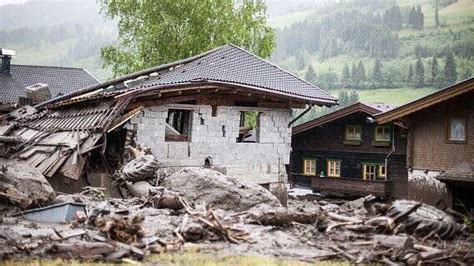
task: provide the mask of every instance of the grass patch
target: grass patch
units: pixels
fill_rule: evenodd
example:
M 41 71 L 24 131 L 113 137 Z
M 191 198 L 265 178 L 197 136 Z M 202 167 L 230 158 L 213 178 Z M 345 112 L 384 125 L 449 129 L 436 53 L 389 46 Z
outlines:
M 418 88 L 402 87 L 404 88 L 388 89 L 383 89 L 385 88 L 370 90 L 358 90 L 357 92 L 359 95 L 361 102 L 371 103 L 369 102 L 379 102 L 395 104 L 400 105 L 410 102 L 435 92 L 438 90 L 432 87 Z M 329 92 L 333 95 L 337 97 L 339 90 L 333 90 Z

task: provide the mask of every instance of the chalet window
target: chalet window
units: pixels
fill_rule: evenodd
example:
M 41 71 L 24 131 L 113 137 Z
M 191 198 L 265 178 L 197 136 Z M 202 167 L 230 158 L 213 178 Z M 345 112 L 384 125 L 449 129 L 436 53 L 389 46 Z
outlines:
M 465 118 L 455 117 L 451 117 L 449 120 L 448 135 L 448 139 L 449 141 L 458 142 L 465 142 L 466 140 L 467 126 L 466 122 L 467 122 Z
M 191 135 L 192 115 L 192 111 L 186 110 L 170 109 L 168 112 L 168 116 L 166 120 L 165 137 L 165 141 L 189 142 Z
M 314 159 L 304 159 L 304 175 L 316 175 L 316 160 Z
M 375 140 L 378 141 L 390 141 L 391 139 L 391 127 L 389 126 L 377 126 L 375 130 Z
M 244 142 L 248 142 L 252 143 L 259 142 L 260 126 L 260 117 L 261 113 L 254 111 L 241 111 L 240 113 L 239 130 L 239 134 L 236 140 L 239 143 Z
M 379 165 L 378 178 L 381 179 L 386 179 L 386 169 L 385 165 Z
M 366 180 L 375 180 L 377 176 L 377 172 L 376 171 L 377 165 L 375 164 L 363 164 L 363 179 Z
M 335 160 L 328 160 L 327 163 L 327 169 L 328 177 L 340 177 L 341 167 L 341 161 Z
M 356 140 L 360 141 L 361 139 L 361 126 L 359 125 L 349 125 L 346 128 L 345 140 Z

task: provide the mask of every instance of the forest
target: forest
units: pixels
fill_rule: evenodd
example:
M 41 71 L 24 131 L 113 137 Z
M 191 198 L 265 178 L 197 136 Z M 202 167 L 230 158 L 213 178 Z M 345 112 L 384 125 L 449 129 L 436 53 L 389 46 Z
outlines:
M 276 46 L 269 60 L 341 98 L 341 103 L 349 103 L 355 100 L 372 101 L 386 101 L 400 104 L 471 76 L 474 70 L 474 4 L 472 0 L 375 0 L 311 1 L 299 0 L 290 2 L 275 0 L 267 0 L 269 23 L 275 30 Z M 13 63 L 69 66 L 85 68 L 100 80 L 106 80 L 112 76 L 111 68 L 104 68 L 100 53 L 101 48 L 117 40 L 116 22 L 105 19 L 96 1 L 84 0 L 44 2 L 33 0 L 21 6 L 11 5 L 0 6 L 0 37 L 0 46 L 18 51 Z

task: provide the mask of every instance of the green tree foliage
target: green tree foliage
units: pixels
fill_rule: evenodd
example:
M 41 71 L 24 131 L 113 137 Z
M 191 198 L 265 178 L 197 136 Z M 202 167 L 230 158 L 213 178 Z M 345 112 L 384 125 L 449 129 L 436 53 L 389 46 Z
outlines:
M 438 57 L 434 56 L 431 65 L 431 82 L 434 83 L 439 79 L 439 68 L 437 58 Z
M 392 7 L 385 11 L 381 19 L 382 19 L 382 23 L 386 26 L 391 30 L 394 30 L 399 31 L 402 27 L 402 15 L 400 7 L 397 5 L 392 6 Z
M 359 78 L 360 82 L 362 82 L 366 81 L 366 73 L 364 65 L 362 61 L 359 61 L 359 63 L 357 67 L 357 71 Z
M 349 67 L 346 62 L 342 71 L 341 78 L 341 82 L 345 83 L 343 84 L 345 85 L 349 84 L 351 80 L 351 75 Z
M 359 98 L 360 98 L 358 93 L 356 91 L 352 90 L 351 91 L 349 95 L 349 100 L 350 104 L 353 104 L 359 102 Z
M 421 58 L 418 58 L 416 63 L 415 66 L 415 86 L 418 87 L 422 87 L 425 83 L 425 73 L 423 61 L 422 62 Z
M 444 72 L 444 78 L 448 85 L 451 84 L 455 83 L 457 79 L 457 75 L 456 66 L 454 60 L 454 56 L 452 52 L 450 51 L 448 51 L 446 57 Z
M 435 13 L 434 18 L 435 22 L 435 26 L 438 28 L 440 27 L 440 23 L 439 12 L 438 8 L 439 4 L 438 1 L 436 1 L 435 6 Z
M 382 64 L 380 60 L 381 59 L 376 59 L 375 61 L 373 70 L 372 75 L 372 80 L 379 83 L 383 82 Z
M 342 90 L 338 92 L 338 99 L 339 107 L 342 108 L 348 106 L 350 103 L 350 99 L 349 95 L 346 90 Z
M 117 44 L 105 46 L 101 50 L 101 55 L 105 66 L 111 66 L 115 76 L 170 62 L 192 56 L 224 44 L 231 43 L 243 47 L 260 56 L 265 58 L 270 56 L 275 45 L 274 31 L 267 25 L 266 7 L 263 0 L 246 0 L 240 1 L 218 0 L 194 0 L 186 1 L 164 0 L 142 0 L 138 1 L 122 0 L 103 0 L 102 9 L 108 19 L 117 20 L 119 36 Z
M 406 79 L 406 81 L 409 85 L 410 84 L 414 81 L 413 80 L 414 73 L 412 64 L 410 64 L 409 67 Z
M 351 74 L 351 80 L 353 84 L 359 84 L 360 82 L 360 76 L 358 72 L 358 69 L 355 63 L 355 62 L 352 63 Z
M 411 8 L 408 19 L 408 24 L 412 27 L 419 30 L 423 28 L 424 24 L 424 15 L 421 9 L 421 6 L 416 6 Z
M 305 76 L 305 80 L 308 82 L 312 83 L 316 83 L 317 81 L 317 75 L 313 67 L 310 65 L 307 70 Z

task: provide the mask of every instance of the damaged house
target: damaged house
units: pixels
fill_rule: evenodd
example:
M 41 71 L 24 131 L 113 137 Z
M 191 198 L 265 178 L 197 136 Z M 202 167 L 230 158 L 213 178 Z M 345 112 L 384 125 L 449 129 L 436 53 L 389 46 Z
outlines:
M 0 70 L 0 114 L 5 114 L 15 109 L 19 106 L 36 104 L 42 101 L 48 100 L 59 95 L 65 95 L 79 88 L 93 85 L 100 82 L 84 69 L 78 68 L 47 66 L 24 65 L 12 64 L 12 60 L 16 53 L 11 50 L 0 48 L 1 69 Z
M 88 185 L 112 188 L 111 175 L 126 161 L 127 154 L 140 145 L 148 147 L 158 160 L 161 174 L 168 174 L 185 167 L 210 167 L 230 176 L 268 186 L 286 180 L 285 165 L 289 163 L 292 117 L 292 108 L 304 108 L 308 105 L 333 106 L 337 100 L 321 89 L 252 54 L 232 45 L 225 45 L 209 52 L 180 61 L 152 68 L 97 84 L 45 102 L 32 108 L 23 108 L 9 114 L 9 124 L 1 129 L 4 140 L 8 138 L 8 143 L 3 142 L 4 153 L 8 156 L 25 162 L 41 171 L 56 190 L 64 192 L 75 192 Z
M 407 191 L 406 164 L 406 132 L 398 123 L 391 123 L 384 125 L 380 125 L 375 122 L 374 115 L 392 109 L 393 105 L 378 103 L 365 104 L 357 103 L 299 125 L 293 128 L 291 160 L 291 179 L 292 183 L 309 186 L 315 191 L 353 195 L 373 195 L 396 198 L 405 198 Z
M 463 212 L 474 213 L 474 200 L 473 196 L 474 184 L 474 78 L 470 78 L 456 84 L 392 110 L 376 115 L 377 123 L 388 124 L 395 122 L 402 123 L 408 128 L 407 157 L 409 188 L 408 197 L 442 208 L 453 208 Z

